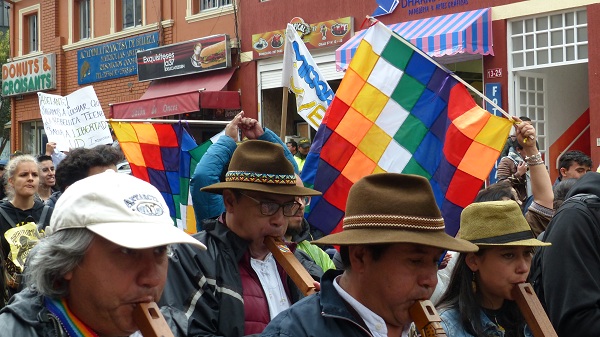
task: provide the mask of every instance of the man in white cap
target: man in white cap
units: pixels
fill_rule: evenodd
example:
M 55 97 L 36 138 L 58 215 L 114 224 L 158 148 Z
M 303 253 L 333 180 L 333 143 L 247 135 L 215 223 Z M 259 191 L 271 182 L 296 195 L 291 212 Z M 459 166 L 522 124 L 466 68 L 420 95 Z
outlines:
M 57 202 L 45 237 L 36 245 L 28 259 L 25 271 L 27 288 L 13 297 L 8 305 L 0 311 L 0 336 L 128 336 L 139 330 L 131 315 L 138 304 L 158 301 L 165 285 L 168 265 L 168 245 L 175 243 L 187 243 L 206 250 L 204 245 L 174 226 L 164 199 L 155 187 L 137 178 L 110 170 L 73 183 Z M 163 313 L 177 336 L 187 334 L 187 322 L 181 313 L 166 308 Z

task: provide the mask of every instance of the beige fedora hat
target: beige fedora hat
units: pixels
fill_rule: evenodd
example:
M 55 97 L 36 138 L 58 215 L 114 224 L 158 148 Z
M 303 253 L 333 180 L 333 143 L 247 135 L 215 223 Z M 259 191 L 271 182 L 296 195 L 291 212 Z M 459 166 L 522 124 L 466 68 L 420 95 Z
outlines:
M 474 203 L 468 206 L 462 211 L 461 216 L 459 235 L 462 239 L 467 240 L 479 246 L 548 246 L 552 244 L 535 239 L 531 228 L 523 215 L 519 206 L 514 200 L 506 200 L 504 201 L 494 201 Z

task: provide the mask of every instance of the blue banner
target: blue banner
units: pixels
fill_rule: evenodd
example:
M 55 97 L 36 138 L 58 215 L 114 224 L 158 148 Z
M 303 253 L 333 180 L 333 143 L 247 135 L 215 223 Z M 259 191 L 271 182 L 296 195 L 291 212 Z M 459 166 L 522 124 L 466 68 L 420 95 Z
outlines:
M 501 91 L 501 83 L 485 83 L 485 96 L 494 102 L 498 107 L 502 108 Z M 492 184 L 496 183 L 496 169 L 499 162 L 501 158 L 498 158 L 495 164 L 490 173 L 489 178 L 489 183 Z M 494 115 L 502 117 L 502 113 L 495 108 L 489 103 L 486 102 L 485 105 L 486 110 Z
M 78 73 L 78 84 L 81 85 L 106 80 L 128 76 L 137 74 L 137 52 L 146 50 L 152 48 L 158 47 L 159 33 L 154 32 L 114 41 L 82 49 L 77 51 Z

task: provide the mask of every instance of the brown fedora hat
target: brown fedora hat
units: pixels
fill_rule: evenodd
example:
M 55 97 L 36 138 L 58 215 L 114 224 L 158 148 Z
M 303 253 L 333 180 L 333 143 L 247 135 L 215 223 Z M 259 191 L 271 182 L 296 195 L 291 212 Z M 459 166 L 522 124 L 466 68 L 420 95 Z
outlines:
M 534 237 L 533 233 L 518 204 L 512 200 L 506 200 L 504 201 L 495 201 L 474 203 L 468 206 L 462 211 L 461 216 L 459 235 L 462 239 L 467 240 L 479 246 L 549 246 L 550 244 L 538 240 Z
M 411 243 L 424 245 L 462 252 L 470 252 L 479 250 L 477 246 L 467 241 L 454 238 L 445 233 L 444 221 L 437 206 L 433 192 L 428 180 L 422 176 L 392 173 L 382 173 L 367 176 L 359 180 L 351 187 L 348 197 L 342 233 L 337 233 L 326 236 L 313 242 L 319 244 L 348 245 L 402 243 Z
M 262 192 L 282 195 L 305 196 L 312 196 L 321 195 L 321 192 L 308 188 L 300 186 L 296 186 L 296 176 L 292 164 L 285 158 L 283 147 L 275 143 L 259 140 L 249 140 L 240 144 L 234 152 L 225 177 L 225 182 L 221 182 L 201 188 L 201 191 L 220 194 L 225 189 L 235 189 Z

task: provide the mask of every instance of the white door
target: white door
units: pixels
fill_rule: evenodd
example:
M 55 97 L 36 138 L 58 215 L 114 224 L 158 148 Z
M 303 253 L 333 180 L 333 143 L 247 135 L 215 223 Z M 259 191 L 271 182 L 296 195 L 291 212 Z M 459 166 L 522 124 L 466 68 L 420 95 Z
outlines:
M 513 79 L 514 97 L 514 107 L 516 112 L 515 116 L 526 116 L 530 118 L 532 123 L 536 130 L 538 143 L 539 147 L 539 151 L 543 154 L 547 164 L 548 159 L 545 155 L 548 149 L 547 138 L 547 108 L 546 79 L 545 74 L 520 71 L 514 73 Z

